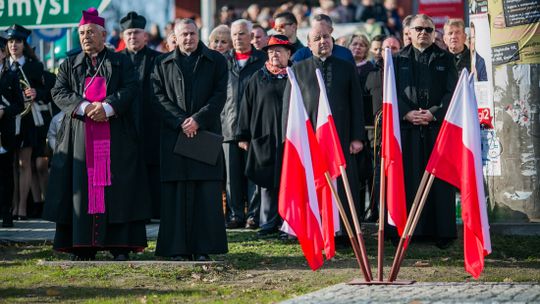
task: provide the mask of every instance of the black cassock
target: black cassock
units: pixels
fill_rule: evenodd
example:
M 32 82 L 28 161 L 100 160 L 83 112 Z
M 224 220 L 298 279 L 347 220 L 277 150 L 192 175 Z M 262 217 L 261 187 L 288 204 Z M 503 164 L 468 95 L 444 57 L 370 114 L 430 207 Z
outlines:
M 220 114 L 226 101 L 228 73 L 225 58 L 219 53 L 209 49 L 200 41 L 196 51 L 189 56 L 180 53 L 178 49 L 158 58 L 152 76 L 152 80 L 156 101 L 155 105 L 162 118 L 160 152 L 161 150 L 161 180 L 162 184 L 161 221 L 155 255 L 169 257 L 196 254 L 215 254 L 226 253 L 228 249 L 221 195 L 224 172 L 223 154 L 221 150 L 216 165 L 208 164 L 174 153 L 175 144 L 183 122 L 191 116 L 199 125 L 199 129 L 214 133 L 221 134 Z
M 332 56 L 323 61 L 316 57 L 311 57 L 292 66 L 300 88 L 307 113 L 314 128 L 316 127 L 320 91 L 316 74 L 316 68 L 320 69 L 325 83 L 330 106 L 347 165 L 346 169 L 358 217 L 363 213 L 360 204 L 360 188 L 356 158 L 350 154 L 349 149 L 351 141 L 356 140 L 365 141 L 365 135 L 362 91 L 354 65 L 338 58 Z M 350 212 L 341 176 L 338 180 L 338 192 L 351 222 Z M 282 118 L 284 127 L 286 124 L 290 94 L 290 84 L 288 81 L 284 96 L 284 114 Z M 282 131 L 285 132 L 285 126 Z
M 430 122 L 428 126 L 416 126 L 405 120 L 401 119 L 401 136 L 406 196 L 408 209 L 410 209 L 419 184 L 427 164 L 441 125 L 447 110 L 457 81 L 457 72 L 453 56 L 432 44 L 422 54 L 411 45 L 399 52 L 394 59 L 394 65 L 396 76 L 396 87 L 398 94 L 399 115 L 402 119 L 410 110 L 429 109 L 435 117 L 435 121 Z M 455 210 L 455 189 L 445 182 L 436 179 L 433 185 L 414 235 L 428 240 L 444 238 L 448 239 L 457 238 Z
M 137 91 L 132 109 L 135 124 L 138 134 L 138 143 L 140 146 L 148 178 L 152 210 L 152 218 L 160 218 L 160 174 L 159 170 L 160 160 L 159 150 L 160 124 L 159 114 L 155 110 L 153 105 L 155 97 L 150 77 L 153 70 L 156 59 L 161 53 L 146 47 L 136 53 L 132 53 L 125 49 L 120 53 L 127 55 L 133 65 L 133 71 L 137 77 L 138 82 Z
M 109 102 L 116 114 L 109 118 L 110 132 L 111 185 L 105 187 L 105 214 L 88 215 L 88 192 L 85 144 L 85 118 L 75 114 L 80 104 L 84 101 L 83 94 L 85 80 L 90 74 L 90 59 L 83 53 L 72 56 L 62 63 L 59 70 L 56 84 L 52 91 L 53 99 L 59 108 L 66 113 L 57 135 L 57 146 L 51 164 L 51 170 L 43 218 L 57 223 L 53 248 L 56 250 L 77 253 L 80 248 L 88 248 L 92 250 L 101 250 L 120 249 L 138 251 L 147 246 L 145 222 L 151 215 L 146 177 L 143 170 L 131 108 L 137 84 L 129 59 L 125 55 L 112 52 L 105 49 L 98 56 L 98 63 L 104 62 L 98 74 L 106 78 L 107 89 L 105 102 Z

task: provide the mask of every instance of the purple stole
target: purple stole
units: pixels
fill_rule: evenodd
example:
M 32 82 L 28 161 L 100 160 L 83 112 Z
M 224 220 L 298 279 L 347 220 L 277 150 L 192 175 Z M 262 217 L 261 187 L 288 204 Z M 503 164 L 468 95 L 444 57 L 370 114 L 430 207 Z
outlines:
M 105 195 L 104 188 L 111 185 L 110 150 L 110 139 L 111 139 L 109 122 L 96 122 L 87 117 L 85 120 L 85 141 L 86 161 L 88 181 L 88 214 L 99 214 L 105 212 Z M 88 77 L 85 80 L 85 99 L 91 102 L 102 102 L 106 96 L 106 81 L 104 77 L 96 76 L 94 78 Z

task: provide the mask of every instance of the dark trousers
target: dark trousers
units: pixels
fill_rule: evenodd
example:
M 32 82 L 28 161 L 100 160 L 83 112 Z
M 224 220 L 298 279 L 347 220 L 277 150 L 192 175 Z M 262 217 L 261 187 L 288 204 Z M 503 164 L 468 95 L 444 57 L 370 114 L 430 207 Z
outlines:
M 2 217 L 6 219 L 6 216 L 10 215 L 13 195 L 14 182 L 13 169 L 13 152 L 9 151 L 8 152 L 0 155 L 0 209 Z
M 261 187 L 260 190 L 261 195 L 260 214 L 260 226 L 261 230 L 272 230 L 278 228 L 281 221 L 278 212 L 278 189 L 274 188 L 265 188 Z
M 227 218 L 230 219 L 234 218 L 238 221 L 243 222 L 246 220 L 245 208 L 247 202 L 248 205 L 248 217 L 252 216 L 257 223 L 258 219 L 258 211 L 260 204 L 260 197 L 257 193 L 257 186 L 246 178 L 244 173 L 246 160 L 246 152 L 238 147 L 236 142 L 224 143 L 223 148 L 225 156 L 226 174 L 226 186 L 227 208 Z

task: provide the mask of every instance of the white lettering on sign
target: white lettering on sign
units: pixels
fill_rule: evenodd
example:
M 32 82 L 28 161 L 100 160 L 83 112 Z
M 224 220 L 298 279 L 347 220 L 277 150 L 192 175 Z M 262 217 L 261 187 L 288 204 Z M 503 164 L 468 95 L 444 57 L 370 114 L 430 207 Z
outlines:
M 26 8 L 25 15 L 30 15 L 31 13 L 31 4 L 30 0 L 8 0 L 8 16 L 14 16 L 14 9 L 16 6 L 17 10 L 16 16 L 22 16 L 23 14 L 23 4 Z
M 69 0 L 0 0 L 0 17 L 2 17 L 7 8 L 7 17 L 34 17 L 34 13 L 36 18 L 35 24 L 38 25 L 42 23 L 48 8 L 48 14 L 52 16 L 56 16 L 60 14 L 68 15 L 70 11 L 69 6 Z
M 45 5 L 47 0 L 34 0 L 35 7 L 37 8 L 37 15 L 36 24 L 41 24 L 43 19 L 43 15 L 45 12 Z

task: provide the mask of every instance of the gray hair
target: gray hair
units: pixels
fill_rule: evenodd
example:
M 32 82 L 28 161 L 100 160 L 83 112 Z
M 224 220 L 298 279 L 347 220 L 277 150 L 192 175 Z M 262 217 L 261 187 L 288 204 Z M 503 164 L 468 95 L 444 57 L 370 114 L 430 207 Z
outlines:
M 325 22 L 331 27 L 333 27 L 333 22 L 331 18 L 327 15 L 323 14 L 318 14 L 313 17 L 312 21 L 321 22 Z
M 420 19 L 424 21 L 426 21 L 430 23 L 434 28 L 434 23 L 432 19 L 432 18 L 427 15 L 423 14 L 415 14 L 411 19 L 410 24 L 412 24 L 415 20 Z
M 183 18 L 179 19 L 176 19 L 175 22 L 175 28 L 178 25 L 186 25 L 191 24 L 195 26 L 197 29 L 197 25 L 193 19 L 187 18 Z
M 106 32 L 106 29 L 102 26 L 98 24 L 92 23 L 88 23 L 94 25 L 98 30 L 102 32 Z M 78 26 L 78 27 L 79 28 L 81 25 Z
M 234 26 L 238 26 L 243 25 L 247 27 L 248 32 L 251 32 L 253 28 L 253 25 L 251 21 L 244 19 L 240 19 L 233 21 L 231 24 L 231 28 Z

